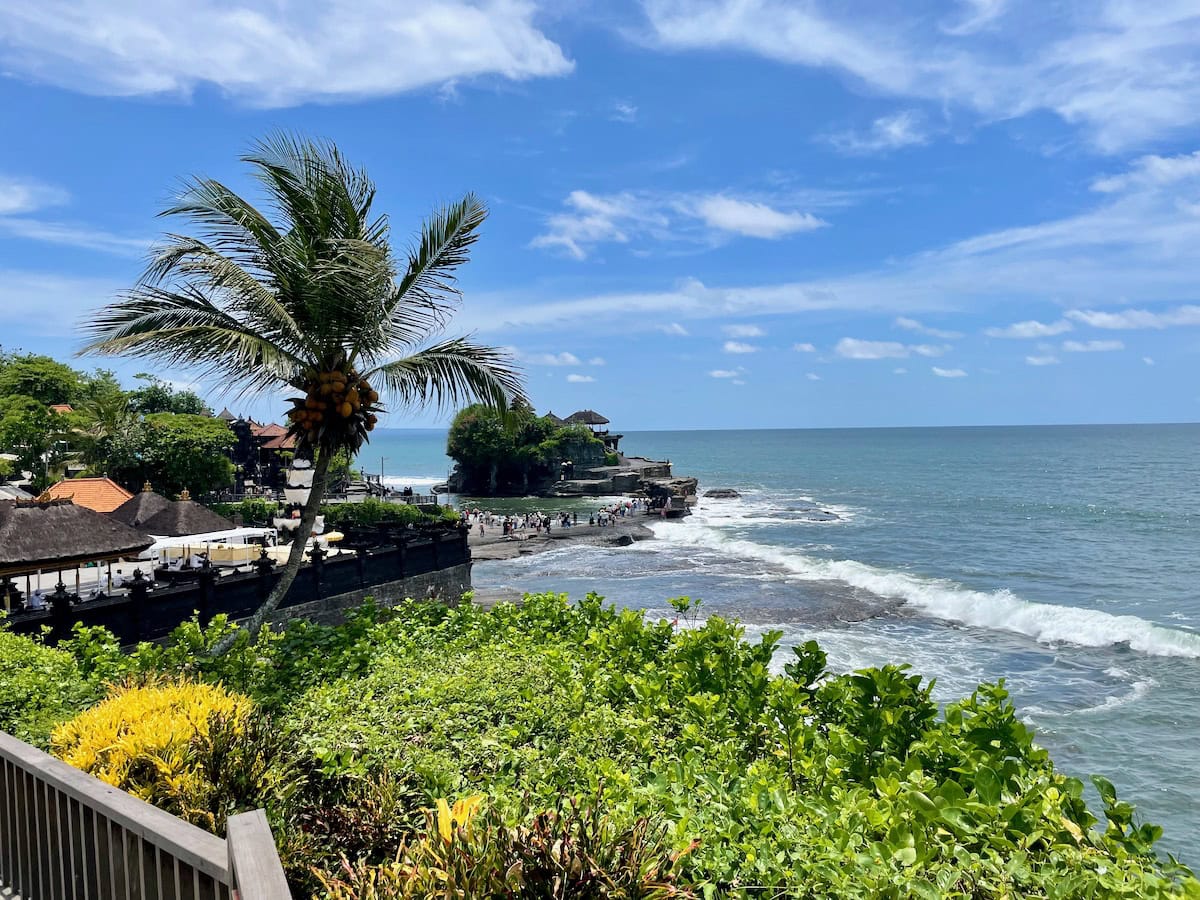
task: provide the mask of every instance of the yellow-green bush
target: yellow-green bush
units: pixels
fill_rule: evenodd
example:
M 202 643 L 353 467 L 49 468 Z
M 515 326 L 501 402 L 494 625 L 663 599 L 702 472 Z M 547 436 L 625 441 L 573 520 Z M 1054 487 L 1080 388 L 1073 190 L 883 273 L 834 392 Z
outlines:
M 213 832 L 222 832 L 228 815 L 240 809 L 257 807 L 270 797 L 288 793 L 296 787 L 296 772 L 276 731 L 257 712 L 250 698 L 214 685 L 184 681 L 163 681 L 139 686 L 129 685 L 115 689 L 109 698 L 54 730 L 51 748 L 64 761 L 100 779 Z

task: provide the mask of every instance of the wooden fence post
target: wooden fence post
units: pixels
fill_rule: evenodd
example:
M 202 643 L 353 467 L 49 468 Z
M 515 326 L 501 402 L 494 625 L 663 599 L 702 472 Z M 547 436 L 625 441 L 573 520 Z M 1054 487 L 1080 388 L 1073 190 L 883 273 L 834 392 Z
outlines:
M 227 821 L 226 834 L 229 873 L 235 900 L 290 900 L 291 895 L 272 834 L 263 809 L 253 811 L 230 816 Z

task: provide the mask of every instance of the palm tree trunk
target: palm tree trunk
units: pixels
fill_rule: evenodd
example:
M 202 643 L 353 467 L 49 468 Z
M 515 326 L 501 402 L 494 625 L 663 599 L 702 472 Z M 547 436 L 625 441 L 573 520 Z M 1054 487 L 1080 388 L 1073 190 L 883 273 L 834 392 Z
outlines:
M 303 562 L 308 538 L 312 532 L 320 506 L 326 491 L 328 470 L 333 456 L 333 452 L 321 452 L 316 460 L 311 491 L 304 507 L 290 552 L 279 579 L 269 596 L 245 624 L 245 629 L 253 635 L 263 627 L 271 613 L 277 609 L 293 583 Z M 221 655 L 231 647 L 236 637 L 236 631 L 223 639 L 213 648 L 213 655 Z

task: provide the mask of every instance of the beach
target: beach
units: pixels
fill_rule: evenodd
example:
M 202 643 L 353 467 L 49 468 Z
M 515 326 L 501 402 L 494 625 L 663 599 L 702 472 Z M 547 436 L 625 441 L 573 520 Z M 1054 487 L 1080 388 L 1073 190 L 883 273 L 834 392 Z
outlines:
M 654 538 L 654 532 L 645 524 L 653 519 L 640 513 L 624 517 L 617 516 L 607 526 L 590 525 L 585 521 L 569 527 L 555 526 L 548 532 L 537 533 L 531 530 L 512 536 L 504 535 L 500 526 L 485 526 L 485 533 L 480 536 L 478 526 L 472 529 L 470 539 L 473 561 L 478 562 L 513 559 L 571 545 L 624 546 Z

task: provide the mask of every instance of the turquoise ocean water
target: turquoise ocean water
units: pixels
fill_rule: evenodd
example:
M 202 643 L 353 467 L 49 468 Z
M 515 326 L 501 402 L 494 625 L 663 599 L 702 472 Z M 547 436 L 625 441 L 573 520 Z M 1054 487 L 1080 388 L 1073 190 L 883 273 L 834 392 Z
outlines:
M 1063 769 L 1079 776 L 1104 773 L 1145 818 L 1165 826 L 1164 848 L 1200 865 L 1200 441 L 1200 425 L 644 432 L 626 434 L 624 450 L 673 461 L 677 473 L 698 476 L 702 490 L 730 486 L 743 494 L 739 500 L 705 500 L 687 521 L 654 524 L 659 540 L 620 550 L 573 546 L 531 557 L 476 566 L 476 585 L 605 594 L 613 602 L 666 614 L 665 598 L 685 594 L 703 599 L 707 611 L 739 617 L 751 631 L 782 629 L 785 646 L 815 637 L 839 671 L 903 660 L 936 682 L 941 701 L 967 694 L 979 681 L 1005 679 L 1020 710 Z M 375 438 L 360 460 L 375 472 L 382 453 L 389 482 L 417 487 L 445 479 L 444 431 L 386 431 Z

